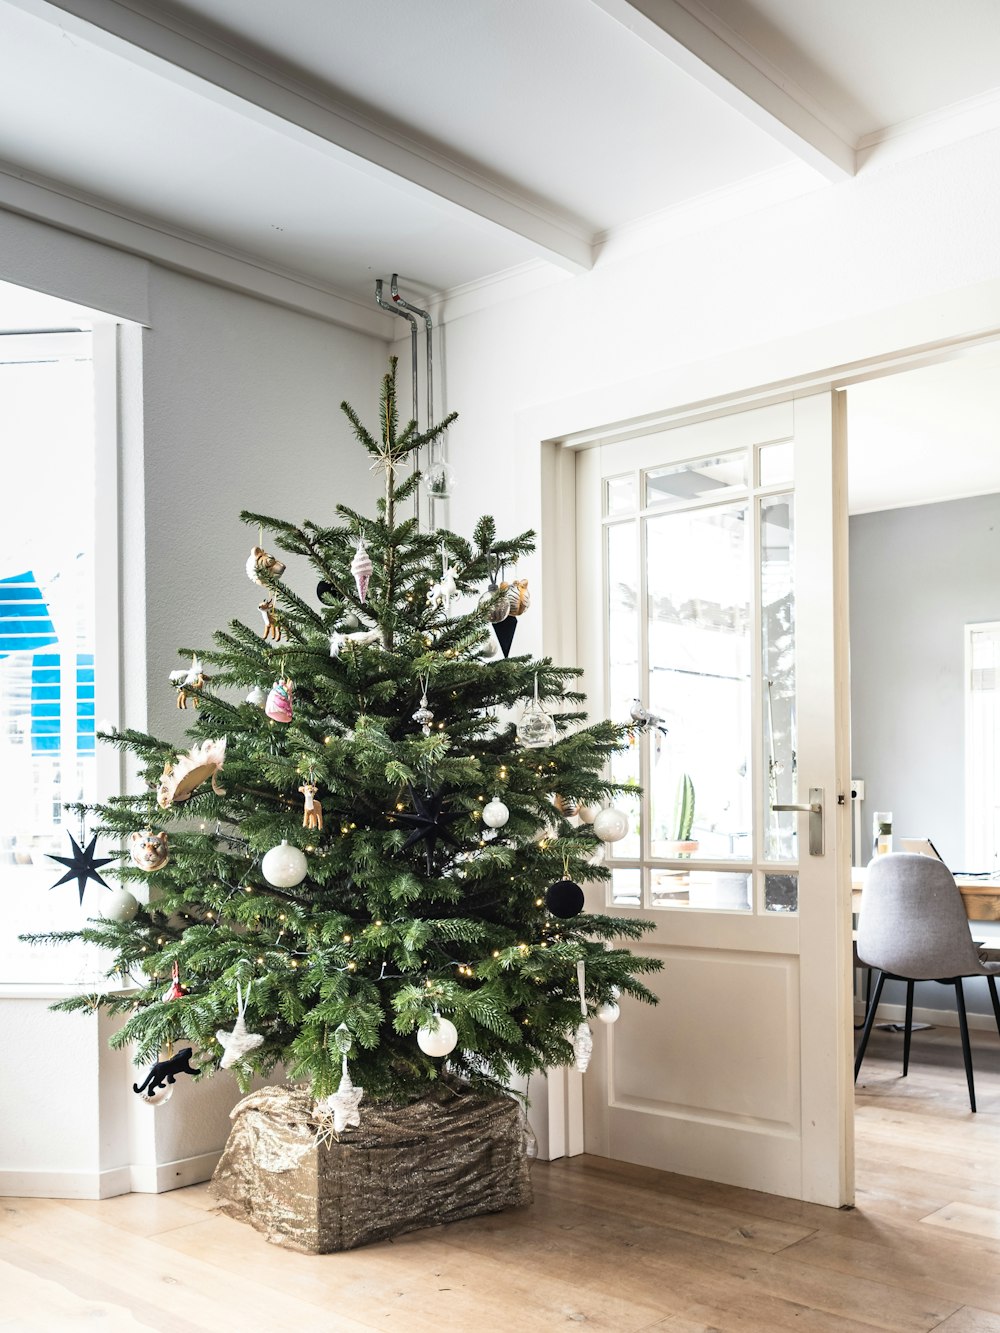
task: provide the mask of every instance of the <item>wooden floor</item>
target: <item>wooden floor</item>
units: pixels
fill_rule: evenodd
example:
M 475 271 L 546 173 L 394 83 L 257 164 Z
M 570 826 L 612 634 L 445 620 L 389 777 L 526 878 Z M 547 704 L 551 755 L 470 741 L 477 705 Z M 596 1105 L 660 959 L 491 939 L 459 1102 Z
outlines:
M 943 1029 L 917 1035 L 909 1079 L 899 1079 L 899 1035 L 875 1032 L 857 1092 L 857 1209 L 836 1211 L 586 1157 L 533 1166 L 536 1202 L 528 1209 L 473 1220 L 345 1254 L 311 1257 L 277 1249 L 245 1226 L 215 1214 L 205 1185 L 156 1196 L 134 1194 L 102 1202 L 0 1199 L 0 1331 L 52 1333 L 86 1329 L 293 1333 L 537 1333 L 579 1327 L 611 1333 L 769 1333 L 773 1330 L 939 1330 L 943 1333 L 1000 1333 L 1000 1043 L 986 1033 L 974 1033 L 980 1113 L 970 1115 L 955 1032 Z

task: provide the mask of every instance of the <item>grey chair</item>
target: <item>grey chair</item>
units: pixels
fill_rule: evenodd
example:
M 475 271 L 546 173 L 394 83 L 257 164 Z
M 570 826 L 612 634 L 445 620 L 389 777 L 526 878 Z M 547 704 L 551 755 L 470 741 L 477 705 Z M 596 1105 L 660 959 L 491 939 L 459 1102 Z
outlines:
M 903 1063 L 903 1077 L 908 1071 L 915 981 L 933 981 L 954 986 L 971 1108 L 976 1111 L 972 1062 L 962 978 L 985 975 L 999 1032 L 1000 1012 L 995 976 L 1000 972 L 1000 963 L 984 963 L 972 938 L 964 903 L 953 876 L 943 863 L 927 856 L 901 853 L 878 856 L 868 865 L 858 923 L 857 953 L 863 964 L 876 970 L 876 981 L 868 1007 L 855 1063 L 855 1082 L 858 1076 L 886 978 L 907 983 Z

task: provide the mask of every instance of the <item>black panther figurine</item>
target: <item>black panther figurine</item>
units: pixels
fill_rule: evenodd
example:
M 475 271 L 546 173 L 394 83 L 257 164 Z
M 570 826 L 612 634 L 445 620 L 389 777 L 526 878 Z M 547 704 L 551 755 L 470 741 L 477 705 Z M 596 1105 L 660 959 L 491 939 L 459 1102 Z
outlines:
M 133 1084 L 133 1092 L 151 1097 L 168 1083 L 175 1084 L 177 1074 L 183 1073 L 195 1076 L 199 1071 L 191 1067 L 189 1062 L 194 1049 L 186 1046 L 169 1059 L 164 1061 L 156 1061 L 141 1085 Z

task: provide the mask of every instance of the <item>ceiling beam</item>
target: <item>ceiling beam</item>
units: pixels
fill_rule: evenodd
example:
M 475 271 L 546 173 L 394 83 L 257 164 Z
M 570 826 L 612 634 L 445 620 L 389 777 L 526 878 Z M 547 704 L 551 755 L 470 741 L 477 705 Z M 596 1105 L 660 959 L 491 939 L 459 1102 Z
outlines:
M 593 265 L 593 237 L 577 220 L 486 176 L 480 171 L 371 118 L 319 85 L 308 84 L 173 17 L 168 20 L 145 0 L 124 4 L 114 0 L 2 0 L 10 4 L 267 127 L 392 185 L 402 191 L 426 198 L 429 193 L 453 215 L 472 216 L 528 241 L 536 255 L 576 274 Z
M 856 148 L 811 107 L 806 96 L 797 97 L 794 86 L 727 27 L 690 0 L 591 0 L 595 4 L 670 61 L 831 181 L 840 181 L 854 175 L 856 168 Z

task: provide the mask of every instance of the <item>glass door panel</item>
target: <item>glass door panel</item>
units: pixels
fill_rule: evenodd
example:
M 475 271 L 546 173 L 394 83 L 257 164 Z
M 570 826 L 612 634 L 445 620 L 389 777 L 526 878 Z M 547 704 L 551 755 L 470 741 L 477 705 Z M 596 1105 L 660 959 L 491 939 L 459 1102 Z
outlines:
M 659 514 L 646 520 L 648 708 L 663 718 L 669 734 L 651 731 L 648 803 L 651 857 L 725 860 L 750 858 L 752 828 L 750 778 L 752 648 L 749 510 L 746 500 L 729 505 Z
M 794 812 L 777 812 L 773 805 L 795 803 L 797 794 L 795 628 L 795 608 L 793 575 L 794 543 L 793 496 L 788 493 L 760 499 L 760 578 L 763 759 L 762 770 L 764 785 L 762 808 L 764 817 L 763 859 L 794 861 L 798 856 L 797 837 L 798 818 Z

